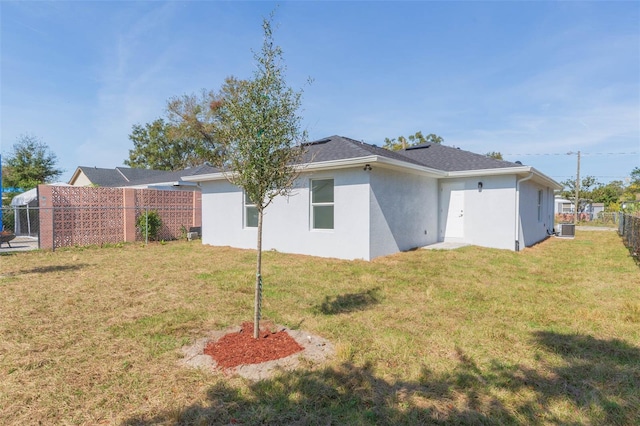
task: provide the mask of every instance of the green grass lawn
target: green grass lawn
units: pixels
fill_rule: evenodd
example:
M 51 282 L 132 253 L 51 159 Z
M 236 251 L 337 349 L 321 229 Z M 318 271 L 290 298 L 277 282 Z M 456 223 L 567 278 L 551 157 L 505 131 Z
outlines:
M 289 327 L 303 329 L 331 340 L 337 348 L 336 358 L 324 365 L 308 367 L 259 382 L 179 366 L 180 348 L 208 333 L 252 318 L 255 252 L 207 246 L 192 242 L 75 249 L 2 255 L 0 263 L 0 424 L 122 424 L 126 425 L 203 424 L 635 424 L 640 418 L 640 271 L 615 232 L 579 232 L 575 240 L 553 239 L 519 253 L 473 247 L 450 251 L 419 250 L 381 258 L 371 262 L 326 259 L 269 252 L 264 255 L 264 317 Z

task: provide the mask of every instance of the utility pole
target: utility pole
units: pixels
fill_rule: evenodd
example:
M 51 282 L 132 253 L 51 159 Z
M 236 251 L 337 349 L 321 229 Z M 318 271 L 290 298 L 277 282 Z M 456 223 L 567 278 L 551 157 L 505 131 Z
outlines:
M 3 194 L 2 183 L 2 166 L 1 153 L 0 155 L 0 232 L 4 230 L 3 225 L 3 205 L 2 198 Z
M 578 219 L 578 210 L 579 202 L 580 180 L 580 158 L 581 154 L 580 151 L 577 151 L 577 172 L 576 176 L 575 195 L 575 204 L 574 223 L 577 227 Z

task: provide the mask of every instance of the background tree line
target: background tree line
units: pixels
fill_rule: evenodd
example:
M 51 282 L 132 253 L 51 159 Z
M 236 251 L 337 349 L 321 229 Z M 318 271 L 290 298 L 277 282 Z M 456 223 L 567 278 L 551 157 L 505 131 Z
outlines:
M 636 167 L 631 171 L 628 183 L 626 184 L 621 180 L 615 180 L 606 184 L 599 182 L 594 176 L 586 176 L 581 180 L 578 192 L 577 211 L 579 213 L 585 212 L 587 205 L 594 203 L 603 203 L 606 211 L 616 212 L 624 210 L 623 205 L 627 204 L 626 210 L 630 210 L 637 211 L 637 203 L 628 203 L 631 202 L 640 201 L 636 198 L 640 195 L 640 167 Z M 564 198 L 576 205 L 576 183 L 575 179 L 570 179 L 560 182 L 564 187 L 559 194 L 562 198 Z

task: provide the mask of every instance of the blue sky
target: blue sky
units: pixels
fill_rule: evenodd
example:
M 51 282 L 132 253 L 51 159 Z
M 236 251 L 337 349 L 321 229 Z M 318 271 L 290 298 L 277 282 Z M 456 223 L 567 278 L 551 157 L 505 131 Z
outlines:
M 625 178 L 640 162 L 640 2 L 149 2 L 22 2 L 0 1 L 0 136 L 4 155 L 23 133 L 38 136 L 57 156 L 66 182 L 78 166 L 120 167 L 134 144 L 127 138 L 134 124 L 144 124 L 164 115 L 168 98 L 205 89 L 218 89 L 228 75 L 251 78 L 254 67 L 252 51 L 260 49 L 262 38 L 261 20 L 277 7 L 275 41 L 283 48 L 289 85 L 304 89 L 302 116 L 311 140 L 337 134 L 382 146 L 384 138 L 411 134 L 419 130 L 443 136 L 445 144 L 480 153 L 500 151 L 508 161 L 521 161 L 560 181 L 576 176 L 576 156 L 566 153 L 582 151 L 581 175 L 593 175 L 601 182 Z

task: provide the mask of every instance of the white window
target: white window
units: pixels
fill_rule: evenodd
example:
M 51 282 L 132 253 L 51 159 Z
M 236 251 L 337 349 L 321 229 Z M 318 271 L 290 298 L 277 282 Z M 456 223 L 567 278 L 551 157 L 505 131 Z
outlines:
M 334 229 L 334 179 L 316 179 L 311 181 L 311 229 Z
M 245 191 L 244 196 L 244 226 L 247 228 L 256 228 L 258 225 L 258 210 L 255 203 L 250 200 L 249 196 L 248 196 Z
M 538 203 L 537 207 L 538 217 L 538 222 L 542 222 L 543 218 L 543 190 L 539 190 L 538 193 Z
M 573 213 L 573 204 L 571 203 L 562 203 L 562 213 Z

